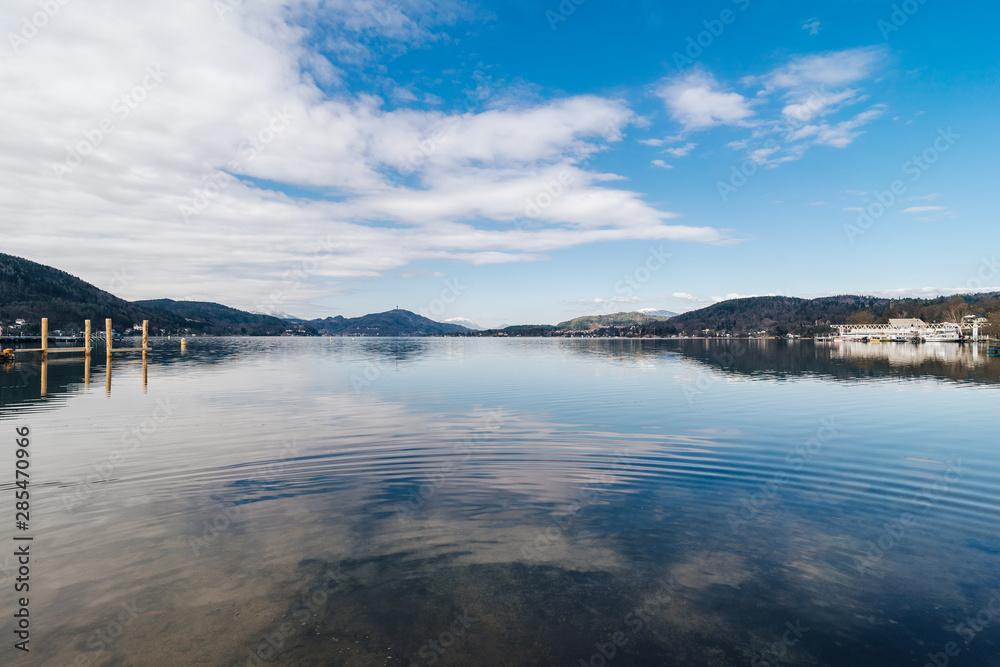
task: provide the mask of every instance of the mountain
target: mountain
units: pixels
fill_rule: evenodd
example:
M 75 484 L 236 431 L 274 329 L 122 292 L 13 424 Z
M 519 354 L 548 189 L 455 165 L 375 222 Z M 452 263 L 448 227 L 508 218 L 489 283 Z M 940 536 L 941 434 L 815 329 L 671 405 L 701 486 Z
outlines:
M 484 328 L 466 318 L 462 317 L 458 317 L 454 318 L 443 320 L 444 323 L 452 324 L 456 324 L 472 330 L 481 330 Z
M 396 309 L 390 311 L 353 318 L 345 318 L 341 316 L 310 320 L 305 323 L 313 327 L 322 335 L 397 336 L 431 336 L 435 335 L 471 333 L 469 328 L 456 324 L 437 322 L 403 309 Z
M 845 323 L 886 323 L 891 318 L 918 318 L 928 322 L 943 321 L 955 321 L 967 314 L 977 313 L 1000 314 L 1000 293 L 958 295 L 928 299 L 896 299 L 851 295 L 843 295 L 810 299 L 783 296 L 742 298 L 725 301 L 672 317 L 666 324 L 656 326 L 649 333 L 656 335 L 684 334 L 689 335 L 719 334 L 744 335 L 760 331 L 780 335 L 787 333 L 807 335 L 831 333 L 830 324 Z
M 606 315 L 594 315 L 575 318 L 571 320 L 559 323 L 555 328 L 571 331 L 588 331 L 611 327 L 624 327 L 648 324 L 667 321 L 667 317 L 645 314 L 641 312 L 622 312 Z
M 48 317 L 50 331 L 61 330 L 75 332 L 83 330 L 85 320 L 91 319 L 94 331 L 103 331 L 105 318 L 112 318 L 116 330 L 120 331 L 144 320 L 149 320 L 152 331 L 163 329 L 171 331 L 184 326 L 183 319 L 166 311 L 129 302 L 61 270 L 11 255 L 0 253 L 0 322 L 11 323 L 17 318 L 28 321 L 23 330 L 27 333 L 39 332 L 41 318 Z
M 637 312 L 647 315 L 663 317 L 672 317 L 678 314 L 674 312 L 660 309 L 648 308 L 643 308 L 636 311 Z
M 133 303 L 143 307 L 162 309 L 183 318 L 186 327 L 211 335 L 225 335 L 229 334 L 274 336 L 289 333 L 300 335 L 317 335 L 316 330 L 310 326 L 267 315 L 251 313 L 212 302 L 186 301 L 177 301 L 170 299 L 141 300 Z
M 260 310 L 248 311 L 253 314 L 268 315 L 280 319 L 290 321 L 301 321 L 301 318 L 279 310 L 266 310 L 262 309 Z

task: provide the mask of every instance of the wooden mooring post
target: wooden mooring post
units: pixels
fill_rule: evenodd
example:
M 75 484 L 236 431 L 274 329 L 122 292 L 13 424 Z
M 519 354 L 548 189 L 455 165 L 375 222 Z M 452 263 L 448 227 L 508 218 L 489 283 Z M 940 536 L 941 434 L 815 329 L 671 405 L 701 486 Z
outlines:
M 91 377 L 92 327 L 92 320 L 85 320 L 84 343 L 83 347 L 49 347 L 49 339 L 48 318 L 41 318 L 40 348 L 10 350 L 10 354 L 25 353 L 41 353 L 41 396 L 47 395 L 47 387 L 48 353 L 84 353 L 84 385 L 89 386 Z M 142 320 L 142 347 L 114 347 L 112 319 L 106 317 L 105 324 L 106 365 L 105 372 L 105 391 L 110 397 L 113 352 L 125 352 L 142 351 L 142 374 L 143 390 L 145 393 L 148 382 L 148 364 L 147 353 L 150 349 L 149 344 L 149 320 Z M 183 354 L 184 342 L 183 338 L 181 348 Z M 57 342 L 63 339 L 57 338 Z

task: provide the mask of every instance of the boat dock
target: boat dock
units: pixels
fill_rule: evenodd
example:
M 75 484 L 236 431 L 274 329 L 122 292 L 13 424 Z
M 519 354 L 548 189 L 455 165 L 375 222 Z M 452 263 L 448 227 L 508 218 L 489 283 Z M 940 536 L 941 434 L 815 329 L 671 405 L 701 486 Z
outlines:
M 949 342 L 978 341 L 980 337 L 979 328 L 988 321 L 984 316 L 967 316 L 959 322 L 928 323 L 916 318 L 908 318 L 890 319 L 888 323 L 878 324 L 835 324 L 829 325 L 838 332 L 833 336 L 833 340 L 840 340 L 874 342 L 908 341 L 919 342 Z
M 39 353 L 45 358 L 48 353 L 82 353 L 86 356 L 90 356 L 92 351 L 94 342 L 103 343 L 107 357 L 111 357 L 114 351 L 124 352 L 129 351 L 148 351 L 148 320 L 142 320 L 142 347 L 114 348 L 114 340 L 111 318 L 106 318 L 105 323 L 105 336 L 91 336 L 91 320 L 85 320 L 85 330 L 83 338 L 62 336 L 58 337 L 52 337 L 48 335 L 48 318 L 41 318 L 41 336 L 29 336 L 5 337 L 4 341 L 31 342 L 38 341 L 42 346 L 38 348 L 13 348 L 3 349 L 4 357 L 32 353 Z M 75 347 L 50 347 L 49 342 L 83 342 L 83 346 Z
M 113 353 L 142 351 L 142 380 L 144 392 L 148 381 L 147 365 L 148 339 L 148 319 L 142 322 L 142 347 L 115 347 L 111 318 L 105 319 L 105 336 L 91 334 L 91 320 L 85 320 L 85 337 L 48 337 L 48 318 L 41 318 L 41 336 L 6 337 L 4 341 L 12 339 L 18 342 L 38 341 L 41 346 L 37 348 L 0 348 L 0 363 L 9 364 L 22 361 L 20 357 L 33 354 L 40 355 L 40 377 L 41 387 L 40 392 L 43 397 L 47 394 L 47 371 L 49 354 L 82 353 L 84 360 L 84 385 L 90 385 L 90 367 L 94 343 L 103 344 L 106 354 L 105 377 L 105 392 L 110 397 L 112 360 Z M 83 342 L 83 346 L 71 347 L 51 347 L 49 342 Z M 182 338 L 182 351 L 184 342 Z

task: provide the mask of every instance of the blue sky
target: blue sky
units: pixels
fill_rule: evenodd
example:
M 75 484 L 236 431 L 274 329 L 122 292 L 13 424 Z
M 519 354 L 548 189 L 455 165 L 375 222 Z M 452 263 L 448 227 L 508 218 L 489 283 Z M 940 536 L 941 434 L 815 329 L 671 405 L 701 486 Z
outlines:
M 62 268 L 125 298 L 190 298 L 303 316 L 358 315 L 399 306 L 442 320 L 463 316 L 483 325 L 556 322 L 580 314 L 651 308 L 685 311 L 736 295 L 861 293 L 915 297 L 1000 287 L 992 201 L 1000 61 L 992 34 L 1000 9 L 977 3 L 845 1 L 583 2 L 272 1 L 99 4 L 78 1 L 38 19 L 39 4 L 17 0 L 0 11 L 0 92 L 7 121 L 0 126 L 4 251 Z

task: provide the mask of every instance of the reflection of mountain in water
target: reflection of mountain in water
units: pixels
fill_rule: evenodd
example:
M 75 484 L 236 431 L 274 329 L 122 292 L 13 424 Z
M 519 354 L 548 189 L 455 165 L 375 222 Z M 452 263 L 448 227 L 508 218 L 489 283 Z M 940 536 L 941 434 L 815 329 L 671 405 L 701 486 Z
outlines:
M 936 378 L 961 382 L 1000 383 L 1000 358 L 986 354 L 989 343 L 970 344 L 940 343 L 889 343 L 877 344 L 854 342 L 818 343 L 808 340 L 800 341 L 724 339 L 686 339 L 677 340 L 608 339 L 585 341 L 573 341 L 569 348 L 575 353 L 635 360 L 640 358 L 663 355 L 679 355 L 736 375 L 777 379 L 810 375 L 844 380 L 879 379 Z
M 428 351 L 430 343 L 423 339 L 403 338 L 389 338 L 385 339 L 360 339 L 360 348 L 364 354 L 373 356 L 377 361 L 389 361 L 400 362 L 411 361 L 424 354 Z

